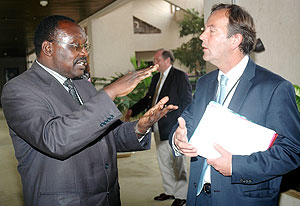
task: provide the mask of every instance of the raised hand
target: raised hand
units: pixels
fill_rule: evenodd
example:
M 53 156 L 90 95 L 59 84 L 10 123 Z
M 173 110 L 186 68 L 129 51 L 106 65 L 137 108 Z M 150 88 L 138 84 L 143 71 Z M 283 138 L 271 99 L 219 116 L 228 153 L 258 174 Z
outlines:
M 152 72 L 156 71 L 159 66 L 156 63 L 156 65 L 143 69 L 133 72 L 129 72 L 129 73 L 123 76 L 111 84 L 105 87 L 104 90 L 110 97 L 113 100 L 117 97 L 125 96 L 131 92 L 137 85 L 139 82 L 150 76 L 151 76 Z
M 178 109 L 178 106 L 170 105 L 166 106 L 165 104 L 169 101 L 169 96 L 168 98 L 167 96 L 163 98 L 155 105 L 142 116 L 139 120 L 137 124 L 137 128 L 141 133 L 145 133 L 148 129 L 149 128 L 155 123 L 169 112 L 174 110 Z
M 185 120 L 181 117 L 179 117 L 178 120 L 179 125 L 174 134 L 173 140 L 175 145 L 180 153 L 190 157 L 194 157 L 197 156 L 197 149 L 190 144 L 188 143 L 187 134 L 187 130 Z

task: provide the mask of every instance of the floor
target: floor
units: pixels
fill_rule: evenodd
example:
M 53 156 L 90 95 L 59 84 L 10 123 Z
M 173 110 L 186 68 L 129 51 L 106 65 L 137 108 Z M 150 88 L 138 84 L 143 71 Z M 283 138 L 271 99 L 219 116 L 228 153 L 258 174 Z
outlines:
M 160 173 L 156 157 L 155 143 L 153 140 L 151 150 L 126 154 L 118 158 L 119 174 L 119 178 L 121 190 L 121 196 L 122 206 L 169 206 L 172 204 L 172 200 L 168 200 L 161 202 L 153 200 L 153 197 L 163 192 Z M 15 158 L 12 143 L 8 132 L 8 128 L 1 109 L 0 110 L 0 206 L 21 206 L 23 205 L 21 184 L 20 177 L 17 171 L 17 162 Z

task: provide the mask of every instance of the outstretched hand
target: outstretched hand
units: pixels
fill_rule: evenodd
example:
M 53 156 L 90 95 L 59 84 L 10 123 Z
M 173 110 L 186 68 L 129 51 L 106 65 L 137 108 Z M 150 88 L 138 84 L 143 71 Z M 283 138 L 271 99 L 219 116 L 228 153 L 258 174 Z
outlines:
M 187 130 L 185 120 L 181 117 L 179 117 L 178 120 L 179 125 L 174 134 L 174 136 L 173 140 L 175 145 L 179 151 L 181 153 L 189 157 L 194 157 L 198 155 L 197 153 L 197 149 L 190 144 L 188 143 L 187 134 Z
M 144 114 L 139 120 L 137 124 L 137 128 L 139 132 L 145 133 L 150 127 L 164 116 L 169 112 L 178 109 L 178 106 L 170 105 L 166 106 L 165 104 L 169 101 L 169 97 L 165 96 L 167 97 L 162 98 L 159 102 Z
M 159 66 L 157 63 L 156 65 L 143 69 L 133 72 L 129 72 L 129 73 L 116 80 L 116 81 L 109 85 L 104 88 L 104 90 L 110 97 L 113 100 L 117 97 L 125 96 L 131 92 L 137 85 L 139 82 L 150 76 L 151 76 L 152 72 L 156 71 Z

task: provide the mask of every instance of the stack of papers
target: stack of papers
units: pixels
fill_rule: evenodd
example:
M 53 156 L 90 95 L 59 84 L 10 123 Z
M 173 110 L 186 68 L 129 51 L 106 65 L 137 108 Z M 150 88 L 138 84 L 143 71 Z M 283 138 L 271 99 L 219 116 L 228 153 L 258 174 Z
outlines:
M 225 107 L 215 102 L 211 101 L 208 105 L 204 114 L 189 142 L 192 145 L 197 148 L 197 154 L 208 159 L 221 157 L 220 153 L 216 151 L 213 145 L 216 143 L 234 155 L 249 155 L 255 152 L 267 150 L 274 142 L 277 136 L 276 132 L 270 129 L 254 123 Z

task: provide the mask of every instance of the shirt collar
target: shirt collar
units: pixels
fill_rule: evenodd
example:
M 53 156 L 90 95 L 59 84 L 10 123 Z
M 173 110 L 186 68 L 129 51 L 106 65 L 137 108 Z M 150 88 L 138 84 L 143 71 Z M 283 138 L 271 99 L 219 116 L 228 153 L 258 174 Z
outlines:
M 164 77 L 167 77 L 168 74 L 172 66 L 173 65 L 170 65 L 167 70 L 163 72 Z
M 36 60 L 37 64 L 39 65 L 45 70 L 49 73 L 63 85 L 63 84 L 67 79 L 67 78 L 63 76 L 51 69 L 43 65 L 39 62 Z
M 249 56 L 247 55 L 245 55 L 243 59 L 235 66 L 228 72 L 225 74 L 220 70 L 219 69 L 218 78 L 219 83 L 220 81 L 220 77 L 221 75 L 225 75 L 228 79 L 228 82 L 227 87 L 229 87 L 235 84 L 235 82 L 239 80 L 239 79 L 243 73 L 247 65 L 249 60 Z

